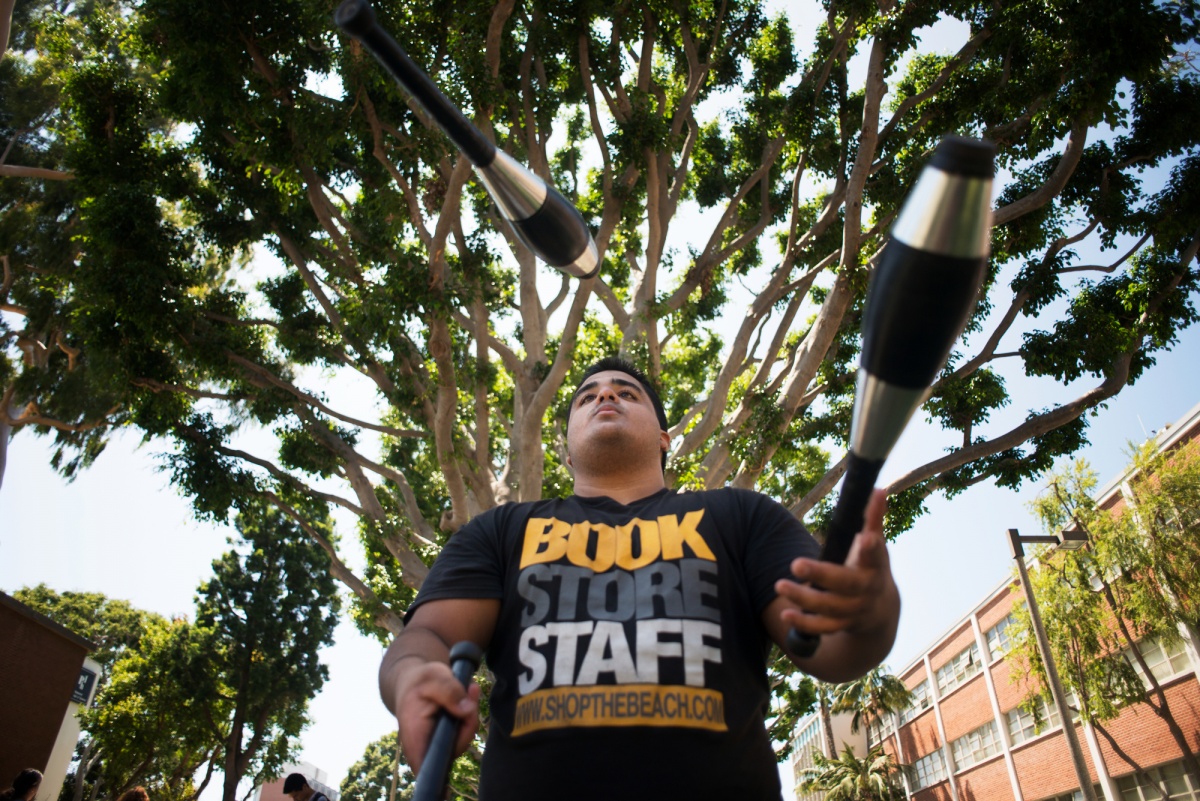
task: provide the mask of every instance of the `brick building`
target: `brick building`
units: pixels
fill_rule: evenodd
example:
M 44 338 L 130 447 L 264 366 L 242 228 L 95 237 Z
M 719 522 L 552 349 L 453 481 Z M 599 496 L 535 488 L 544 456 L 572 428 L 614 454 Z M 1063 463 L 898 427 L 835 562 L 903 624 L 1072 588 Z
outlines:
M 906 796 L 913 801 L 1066 801 L 1082 798 L 1059 716 L 1049 698 L 1040 705 L 1041 728 L 1020 706 L 1030 688 L 1010 682 L 1011 666 L 1005 661 L 1014 604 L 1024 602 L 1020 585 L 1010 579 L 995 589 L 920 656 L 897 673 L 917 698 L 911 707 L 868 731 L 869 746 L 880 744 L 902 764 L 910 766 L 904 779 Z M 1142 702 L 1125 708 L 1117 719 L 1106 722 L 1102 730 L 1073 722 L 1098 799 L 1109 801 L 1158 801 L 1164 794 L 1137 772 L 1139 768 L 1167 791 L 1170 801 L 1200 801 L 1200 776 L 1187 775 L 1182 762 L 1183 752 L 1164 721 Z M 1164 647 L 1162 642 L 1142 640 L 1137 646 L 1166 694 L 1171 711 L 1193 754 L 1200 753 L 1200 653 L 1195 632 L 1183 629 L 1181 642 Z M 1200 408 L 1198 404 L 1179 422 L 1158 434 L 1158 448 L 1200 447 Z M 1103 487 L 1098 496 L 1101 508 L 1118 511 L 1125 505 L 1126 475 Z M 797 736 L 793 768 L 797 773 L 820 738 L 810 734 L 803 742 Z M 810 718 L 800 723 L 798 736 L 820 723 Z
M 81 704 L 90 703 L 100 667 L 85 657 L 95 647 L 91 642 L 44 616 L 7 594 L 0 592 L 0 788 L 8 787 L 8 782 L 22 770 L 30 767 L 44 773 L 40 798 L 56 798 L 79 730 L 75 714 Z

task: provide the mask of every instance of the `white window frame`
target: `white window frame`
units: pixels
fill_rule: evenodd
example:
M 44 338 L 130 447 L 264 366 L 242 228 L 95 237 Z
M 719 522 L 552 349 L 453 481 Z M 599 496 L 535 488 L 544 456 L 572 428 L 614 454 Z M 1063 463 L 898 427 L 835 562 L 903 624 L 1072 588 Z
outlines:
M 997 659 L 1004 655 L 1017 643 L 1009 632 L 1010 628 L 1015 626 L 1017 621 L 1011 612 L 1003 618 L 985 632 L 985 636 L 991 660 Z
M 960 771 L 974 766 L 1002 752 L 1003 744 L 999 730 L 994 720 L 990 720 L 981 726 L 954 740 L 951 744 L 952 753 L 956 769 Z
M 982 666 L 977 642 L 973 642 L 953 657 L 935 672 L 939 697 L 943 697 L 962 685 L 982 671 Z
M 1061 720 L 1056 707 L 1052 704 L 1047 696 L 1043 695 L 1038 698 L 1038 709 L 1042 721 L 1041 730 L 1036 729 L 1035 716 L 1019 706 L 1009 711 L 1006 715 L 1008 728 L 1012 744 L 1015 746 L 1033 739 L 1061 727 Z
M 915 761 L 912 766 L 913 793 L 934 785 L 949 778 L 945 761 L 940 748 Z
M 1160 685 L 1194 670 L 1182 638 L 1173 638 L 1167 646 L 1163 646 L 1162 638 L 1150 637 L 1139 641 L 1136 645 L 1144 660 L 1148 663 L 1151 673 Z M 1148 689 L 1150 684 L 1137 660 L 1133 656 L 1131 650 L 1126 650 L 1125 657 Z
M 912 689 L 913 702 L 900 713 L 900 725 L 903 726 L 932 706 L 932 700 L 929 681 L 927 677 Z
M 1196 801 L 1200 801 L 1200 786 L 1195 779 L 1188 774 L 1181 761 L 1158 766 L 1147 770 L 1156 783 L 1154 786 L 1143 784 L 1139 775 L 1135 773 L 1116 778 L 1121 801 Z M 1170 795 L 1164 800 L 1158 786 L 1165 783 Z

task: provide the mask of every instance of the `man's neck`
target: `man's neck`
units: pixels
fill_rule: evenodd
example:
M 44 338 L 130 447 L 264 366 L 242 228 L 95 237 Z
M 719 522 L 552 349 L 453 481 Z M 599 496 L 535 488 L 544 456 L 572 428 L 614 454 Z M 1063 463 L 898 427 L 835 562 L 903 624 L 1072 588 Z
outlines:
M 619 475 L 615 476 L 583 476 L 576 474 L 574 481 L 574 494 L 581 497 L 608 497 L 622 504 L 628 504 L 650 496 L 666 487 L 662 472 L 640 476 Z

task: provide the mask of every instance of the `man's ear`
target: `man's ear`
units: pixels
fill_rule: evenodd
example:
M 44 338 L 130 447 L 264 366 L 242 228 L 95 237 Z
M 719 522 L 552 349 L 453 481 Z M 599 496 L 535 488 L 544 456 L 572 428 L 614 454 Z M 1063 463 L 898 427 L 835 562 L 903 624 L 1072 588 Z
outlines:
M 664 453 L 669 452 L 670 438 L 669 434 L 665 431 L 660 431 L 660 450 Z

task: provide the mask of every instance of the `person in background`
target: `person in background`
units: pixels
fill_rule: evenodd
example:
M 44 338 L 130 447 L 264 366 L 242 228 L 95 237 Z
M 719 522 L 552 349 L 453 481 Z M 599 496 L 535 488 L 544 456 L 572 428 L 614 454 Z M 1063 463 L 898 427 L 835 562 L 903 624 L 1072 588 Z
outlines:
M 286 777 L 283 788 L 283 793 L 288 796 L 294 801 L 329 801 L 328 797 L 309 786 L 306 779 L 301 773 L 292 773 Z
M 14 779 L 10 788 L 0 792 L 0 801 L 32 801 L 36 796 L 43 777 L 41 772 L 30 768 L 22 771 Z
M 137 786 L 128 790 L 119 797 L 118 801 L 149 801 L 149 795 L 143 786 Z

